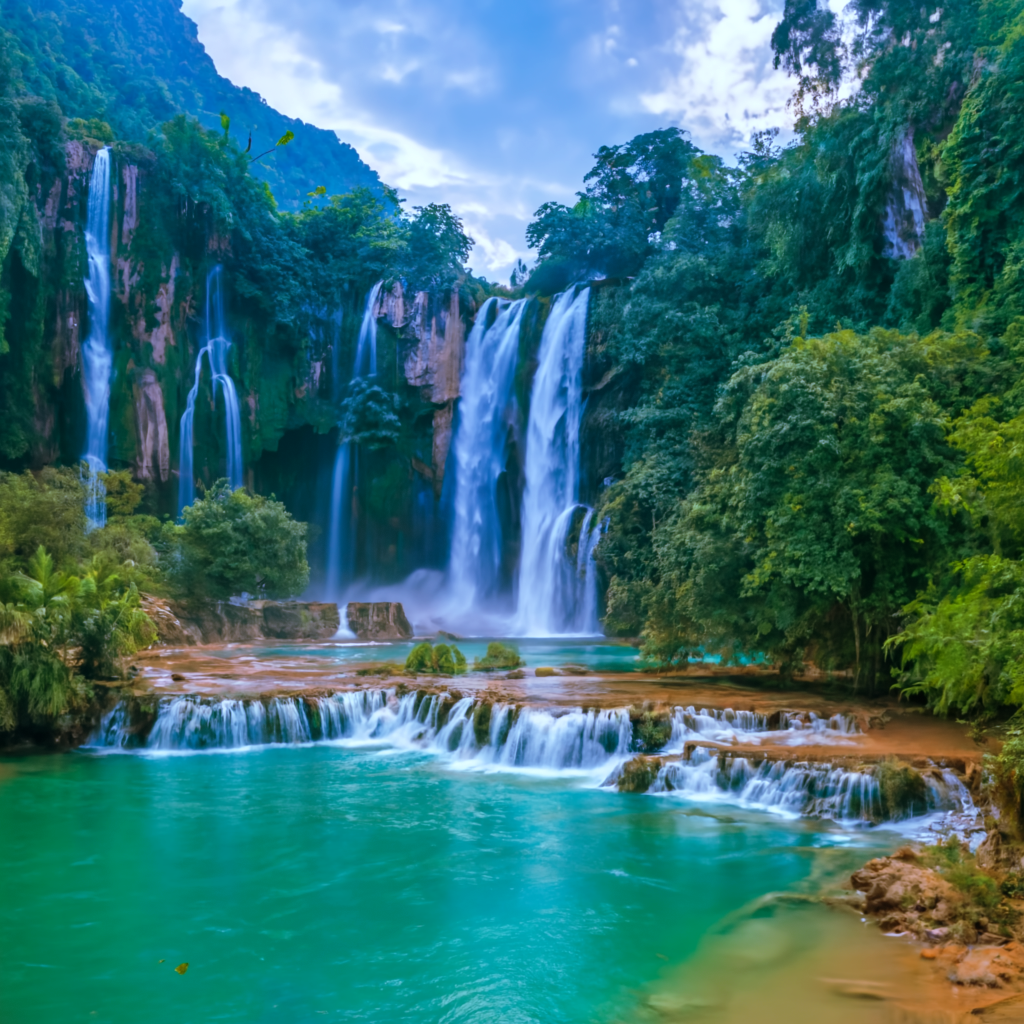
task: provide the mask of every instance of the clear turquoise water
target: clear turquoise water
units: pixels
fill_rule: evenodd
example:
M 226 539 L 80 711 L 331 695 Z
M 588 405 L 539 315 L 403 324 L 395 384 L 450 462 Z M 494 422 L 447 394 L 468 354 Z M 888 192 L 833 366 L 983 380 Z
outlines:
M 514 645 L 529 668 L 540 666 L 557 667 L 564 664 L 582 665 L 596 672 L 630 672 L 642 670 L 645 666 L 637 649 L 629 645 L 606 641 L 589 642 L 563 639 L 501 641 Z M 245 655 L 261 659 L 310 656 L 345 665 L 363 662 L 405 661 L 414 644 L 410 642 L 328 642 L 311 645 L 291 644 L 284 646 L 249 646 L 235 645 L 203 653 L 232 660 Z M 461 650 L 472 666 L 473 659 L 485 657 L 488 639 L 473 639 L 450 641 Z
M 629 1019 L 641 990 L 685 958 L 711 923 L 760 894 L 800 882 L 810 868 L 809 850 L 842 838 L 821 824 L 751 816 L 716 818 L 669 801 L 584 788 L 579 780 L 457 773 L 424 755 L 319 747 L 161 757 L 72 754 L 0 761 L 0 1016 L 4 1024 L 141 1024 L 224 1021 L 583 1022 Z M 172 967 L 188 961 L 184 977 Z

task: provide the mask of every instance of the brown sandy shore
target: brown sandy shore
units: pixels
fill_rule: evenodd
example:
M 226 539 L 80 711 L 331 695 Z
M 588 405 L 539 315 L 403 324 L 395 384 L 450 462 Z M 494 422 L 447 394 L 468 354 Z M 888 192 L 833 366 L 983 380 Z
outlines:
M 935 906 L 934 892 L 946 883 L 906 851 L 895 858 L 874 861 L 840 884 L 848 893 L 837 897 L 836 878 L 826 887 L 833 895 L 788 908 L 775 924 L 782 928 L 774 944 L 790 951 L 772 970 L 759 971 L 757 957 L 736 974 L 734 940 L 711 935 L 696 956 L 645 1000 L 653 1021 L 691 1021 L 868 1024 L 1024 1021 L 1024 943 L 985 933 L 969 944 L 955 941 L 941 927 L 931 935 L 910 931 L 898 915 L 914 904 Z M 379 687 L 426 689 L 543 707 L 686 707 L 756 711 L 769 716 L 780 711 L 814 712 L 826 718 L 839 712 L 857 719 L 861 733 L 796 747 L 774 743 L 769 733 L 757 747 L 720 744 L 723 755 L 859 764 L 894 757 L 909 764 L 950 766 L 976 790 L 985 748 L 973 741 L 964 726 L 929 716 L 889 698 L 858 699 L 810 681 L 784 691 L 758 671 L 709 673 L 707 666 L 672 675 L 638 673 L 564 674 L 538 677 L 528 668 L 521 678 L 471 673 L 456 679 L 406 676 L 370 663 L 340 665 L 297 650 L 294 656 L 278 652 L 289 645 L 275 641 L 273 655 L 262 655 L 258 645 L 156 649 L 139 656 L 130 692 L 139 697 L 187 694 L 228 697 L 300 696 Z M 699 1008 L 679 993 L 707 989 L 717 977 L 722 984 Z M 798 984 L 807 998 L 792 998 Z

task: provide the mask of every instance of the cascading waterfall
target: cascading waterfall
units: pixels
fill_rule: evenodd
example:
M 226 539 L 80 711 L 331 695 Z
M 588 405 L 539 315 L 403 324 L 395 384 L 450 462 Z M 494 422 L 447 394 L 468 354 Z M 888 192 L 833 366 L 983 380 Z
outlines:
M 89 744 L 97 749 L 163 752 L 239 750 L 255 746 L 332 742 L 430 752 L 444 758 L 452 767 L 473 770 L 503 770 L 589 773 L 593 779 L 614 782 L 622 766 L 641 745 L 629 709 L 568 709 L 556 711 L 444 694 L 375 689 L 315 696 L 260 699 L 207 698 L 189 695 L 161 699 L 155 722 L 145 716 L 133 723 L 132 703 L 122 701 L 104 715 Z M 676 793 L 690 798 L 733 801 L 752 807 L 844 821 L 874 822 L 936 812 L 974 813 L 971 795 L 953 772 L 938 768 L 923 771 L 924 793 L 904 807 L 888 808 L 878 778 L 869 770 L 852 770 L 825 763 L 729 756 L 728 744 L 756 745 L 770 739 L 774 747 L 843 742 L 860 733 L 856 720 L 848 716 L 782 713 L 770 717 L 751 711 L 697 709 L 691 706 L 668 711 L 670 731 L 660 755 L 677 755 L 694 742 L 726 746 L 692 748 L 685 759 L 663 763 L 649 791 L 657 794 Z
M 505 467 L 508 410 L 512 397 L 522 318 L 528 300 L 510 302 L 491 297 L 480 310 L 466 343 L 466 360 L 460 387 L 460 400 L 452 449 L 454 468 L 454 512 L 446 582 L 450 603 L 450 614 L 456 617 L 481 610 L 479 602 L 493 600 L 500 588 L 502 536 L 498 514 L 497 491 L 498 480 Z
M 825 763 L 808 763 L 765 760 L 758 763 L 747 757 L 722 757 L 719 750 L 697 747 L 686 761 L 672 762 L 661 767 L 649 793 L 677 793 L 692 798 L 718 800 L 728 798 L 749 807 L 848 822 L 866 822 L 899 821 L 936 812 L 973 813 L 975 809 L 969 791 L 952 771 L 936 768 L 923 773 L 924 786 L 922 795 L 904 806 L 888 807 L 878 778 L 870 771 L 849 769 Z
M 218 264 L 207 275 L 204 329 L 204 344 L 197 355 L 195 364 L 194 383 L 188 394 L 186 409 L 180 421 L 179 510 L 193 503 L 195 496 L 195 486 L 193 464 L 194 414 L 201 378 L 203 357 L 208 359 L 215 399 L 218 392 L 223 396 L 227 453 L 226 475 L 231 487 L 235 490 L 243 485 L 243 471 L 240 409 L 235 385 L 228 371 L 227 360 L 231 343 L 227 335 L 223 285 L 223 268 Z
M 355 570 L 355 524 L 352 503 L 358 455 L 358 446 L 350 441 L 344 441 L 338 445 L 332 476 L 331 497 L 326 575 L 326 596 L 332 599 L 340 598 L 341 585 L 351 580 Z M 375 377 L 377 372 L 377 326 L 376 311 L 383 282 L 379 281 L 372 288 L 367 298 L 358 338 L 355 359 L 351 381 L 366 376 Z
M 599 533 L 595 537 L 590 510 L 583 508 L 583 521 L 578 534 L 578 550 L 587 552 L 575 565 L 566 556 L 570 534 L 579 515 L 580 428 L 582 416 L 582 372 L 590 288 L 562 292 L 555 300 L 543 331 L 531 399 L 525 459 L 525 486 L 522 503 L 522 552 L 519 573 L 515 634 L 523 636 L 539 636 L 599 633 L 593 553 Z
M 111 163 L 109 147 L 104 147 L 96 153 L 90 180 L 85 237 L 89 276 L 85 282 L 88 304 L 89 334 L 82 348 L 84 396 L 87 415 L 86 449 L 82 459 L 87 465 L 86 513 L 89 529 L 101 528 L 106 522 L 105 490 L 98 474 L 106 472 L 110 393 L 113 356 L 108 327 L 111 286 L 110 261 L 110 217 Z

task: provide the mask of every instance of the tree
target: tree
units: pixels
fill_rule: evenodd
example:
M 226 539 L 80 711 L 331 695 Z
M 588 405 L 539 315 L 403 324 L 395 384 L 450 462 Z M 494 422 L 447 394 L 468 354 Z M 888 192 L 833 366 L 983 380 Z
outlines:
M 184 597 L 221 600 L 244 593 L 269 598 L 286 598 L 300 592 L 309 584 L 309 568 L 306 558 L 307 525 L 294 520 L 283 504 L 271 498 L 250 495 L 243 490 L 232 491 L 226 480 L 221 480 L 182 512 L 183 524 L 167 526 L 164 544 L 169 563 L 168 574 Z
M 773 360 L 740 368 L 725 386 L 717 407 L 718 432 L 710 441 L 695 489 L 654 536 L 660 578 L 649 600 L 648 639 L 662 657 L 703 650 L 767 655 L 782 665 L 811 655 L 820 667 L 853 668 L 856 681 L 873 687 L 883 668 L 883 643 L 898 624 L 902 608 L 946 566 L 952 549 L 951 523 L 935 509 L 930 489 L 935 477 L 954 472 L 959 459 L 945 441 L 946 407 L 970 363 L 983 358 L 986 350 L 969 339 L 936 337 L 924 341 L 877 329 L 864 337 L 847 330 L 815 338 L 798 337 Z
M 889 646 L 900 651 L 903 669 L 899 684 L 906 695 L 924 695 L 940 713 L 993 713 L 1005 706 L 1024 707 L 1024 539 L 1024 413 L 1000 423 L 991 414 L 995 403 L 983 399 L 957 421 L 950 442 L 965 453 L 966 464 L 959 473 L 938 479 L 934 488 L 937 507 L 966 522 L 975 530 L 974 544 L 983 551 L 953 563 L 951 573 L 908 604 L 906 627 L 889 641 Z

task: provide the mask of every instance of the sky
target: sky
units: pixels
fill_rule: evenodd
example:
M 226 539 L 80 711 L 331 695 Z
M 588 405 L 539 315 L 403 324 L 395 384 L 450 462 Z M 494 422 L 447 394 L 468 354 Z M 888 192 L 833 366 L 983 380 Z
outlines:
M 407 200 L 407 208 L 432 202 L 449 202 L 477 243 L 468 262 L 476 274 L 506 282 L 517 259 L 534 262 L 525 242 L 525 228 L 544 201 L 572 202 L 599 146 L 626 142 L 636 134 L 668 126 L 684 127 L 698 146 L 732 161 L 755 129 L 792 124 L 786 106 L 794 83 L 772 67 L 770 35 L 782 12 L 781 0 L 419 0 L 183 0 L 183 11 L 198 24 L 199 37 L 223 75 L 258 92 L 280 112 L 334 131 Z

